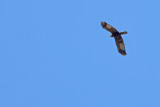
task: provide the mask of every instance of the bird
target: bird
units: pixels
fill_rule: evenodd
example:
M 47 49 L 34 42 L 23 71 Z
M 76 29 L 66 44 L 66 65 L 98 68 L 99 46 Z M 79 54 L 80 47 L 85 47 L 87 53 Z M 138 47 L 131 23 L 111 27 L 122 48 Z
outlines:
M 121 32 L 120 32 L 112 26 L 108 24 L 105 22 L 101 22 L 101 26 L 105 29 L 111 33 L 110 37 L 114 37 L 118 51 L 121 55 L 126 56 L 127 55 L 126 52 L 124 41 L 121 35 L 125 34 L 129 34 L 128 33 L 127 31 Z

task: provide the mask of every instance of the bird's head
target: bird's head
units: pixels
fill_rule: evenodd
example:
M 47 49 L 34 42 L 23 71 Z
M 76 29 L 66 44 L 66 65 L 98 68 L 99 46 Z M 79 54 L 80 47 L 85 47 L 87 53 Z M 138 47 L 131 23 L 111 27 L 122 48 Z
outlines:
M 125 34 L 128 34 L 128 32 L 126 31 L 122 32 Z
M 127 34 L 129 32 L 125 31 L 124 32 L 120 32 L 120 34 Z

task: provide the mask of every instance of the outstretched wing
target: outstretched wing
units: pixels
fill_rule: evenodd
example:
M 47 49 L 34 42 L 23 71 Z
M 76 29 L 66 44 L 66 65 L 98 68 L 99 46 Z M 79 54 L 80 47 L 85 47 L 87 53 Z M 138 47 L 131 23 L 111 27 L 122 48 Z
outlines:
M 108 31 L 112 33 L 118 32 L 114 27 L 110 25 L 105 22 L 101 22 L 101 26 Z
M 126 54 L 125 45 L 123 39 L 121 36 L 117 36 L 113 37 L 115 38 L 116 45 L 119 53 L 122 55 L 128 55 Z

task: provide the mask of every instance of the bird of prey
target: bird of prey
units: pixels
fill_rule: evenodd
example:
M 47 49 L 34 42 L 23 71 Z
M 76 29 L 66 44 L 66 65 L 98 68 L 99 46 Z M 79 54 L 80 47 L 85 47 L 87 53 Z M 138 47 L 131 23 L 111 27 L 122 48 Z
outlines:
M 118 51 L 120 54 L 126 56 L 124 55 L 128 55 L 126 54 L 125 45 L 123 39 L 121 35 L 123 34 L 127 34 L 127 31 L 122 32 L 118 32 L 115 28 L 105 22 L 101 22 L 101 26 L 108 31 L 112 33 L 111 34 L 110 37 L 114 37 Z

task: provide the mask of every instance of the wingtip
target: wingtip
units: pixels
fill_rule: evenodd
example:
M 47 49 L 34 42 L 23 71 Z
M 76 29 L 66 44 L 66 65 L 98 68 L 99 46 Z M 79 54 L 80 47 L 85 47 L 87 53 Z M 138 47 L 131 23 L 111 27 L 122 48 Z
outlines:
M 121 52 L 119 49 L 119 53 L 124 56 L 128 55 L 126 53 L 126 52 L 121 50 Z
M 122 56 L 126 56 L 128 54 L 121 54 Z
M 101 21 L 101 25 L 104 29 L 106 26 L 106 22 Z
M 126 56 L 127 55 L 126 52 L 120 52 L 121 55 Z

